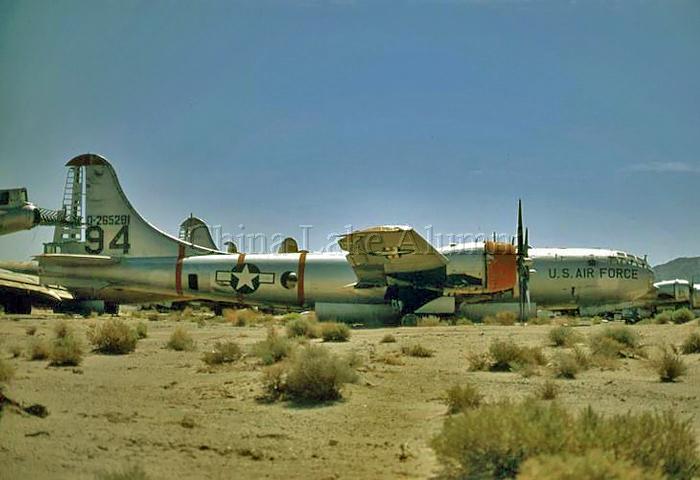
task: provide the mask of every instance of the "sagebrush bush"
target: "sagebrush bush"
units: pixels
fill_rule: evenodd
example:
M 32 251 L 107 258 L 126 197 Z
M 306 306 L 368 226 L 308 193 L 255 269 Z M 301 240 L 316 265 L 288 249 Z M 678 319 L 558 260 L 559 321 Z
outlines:
M 37 328 L 36 326 L 28 326 L 25 331 L 28 336 L 32 336 L 36 334 Z
M 315 345 L 311 345 L 303 349 L 291 360 L 282 379 L 283 384 L 280 388 L 285 398 L 301 402 L 318 402 L 341 399 L 341 389 L 344 384 L 357 381 L 357 373 L 349 364 L 347 359 L 331 353 L 326 348 Z
M 260 358 L 263 364 L 270 365 L 290 356 L 294 350 L 294 343 L 287 338 L 280 336 L 275 329 L 271 327 L 268 330 L 266 339 L 253 345 L 253 354 Z
M 301 317 L 295 318 L 286 323 L 286 331 L 288 337 L 295 337 L 318 338 L 319 334 L 319 323 L 313 318 L 302 316 Z
M 135 327 L 135 331 L 139 339 L 143 339 L 148 337 L 148 327 L 146 323 L 142 322 L 138 322 Z
M 434 353 L 431 349 L 429 349 L 418 343 L 407 345 L 401 346 L 401 352 L 405 355 L 415 357 L 423 358 L 432 357 Z
M 431 443 L 440 461 L 445 467 L 444 478 L 489 478 L 502 479 L 515 477 L 526 460 L 542 455 L 581 455 L 594 450 L 608 452 L 616 460 L 625 460 L 646 471 L 652 472 L 658 469 L 671 478 L 690 479 L 700 471 L 697 440 L 689 420 L 680 419 L 675 412 L 628 414 L 605 417 L 598 414 L 590 407 L 575 415 L 557 402 L 544 403 L 530 399 L 520 403 L 502 402 L 484 405 L 447 419 L 440 434 Z
M 673 382 L 679 377 L 685 375 L 687 371 L 687 367 L 683 360 L 673 349 L 664 347 L 662 349 L 660 354 L 651 360 L 651 366 L 659 376 L 660 382 Z
M 178 351 L 189 351 L 194 350 L 195 346 L 194 340 L 190 334 L 182 327 L 178 325 L 172 333 L 166 345 L 167 348 Z
M 447 404 L 449 413 L 452 414 L 458 413 L 466 410 L 479 407 L 482 404 L 484 397 L 479 391 L 477 387 L 470 383 L 468 383 L 462 386 L 455 385 L 448 389 L 446 393 L 445 403 Z
M 580 336 L 574 331 L 572 327 L 566 326 L 556 326 L 551 329 L 548 334 L 548 338 L 551 344 L 556 347 L 571 347 L 580 340 Z
M 620 325 L 608 327 L 598 334 L 604 338 L 609 338 L 615 341 L 629 349 L 636 349 L 639 345 L 639 337 L 637 333 L 628 326 Z
M 224 317 L 227 321 L 235 326 L 239 326 L 241 327 L 254 324 L 259 320 L 261 316 L 260 312 L 250 309 L 224 309 L 223 312 Z
M 27 350 L 27 356 L 29 360 L 44 360 L 50 357 L 51 345 L 46 339 L 36 337 L 32 338 L 28 345 Z
M 8 362 L 0 357 L 0 384 L 10 382 L 14 376 L 15 370 L 13 366 Z
M 551 480 L 661 480 L 665 477 L 657 470 L 645 470 L 633 464 L 629 459 L 615 459 L 613 454 L 599 450 L 592 450 L 580 455 L 574 454 L 552 455 L 544 455 L 533 457 L 524 462 L 516 480 L 540 480 L 544 479 Z
M 510 340 L 495 340 L 489 346 L 489 350 L 490 364 L 489 369 L 493 371 L 511 371 L 521 369 L 526 366 L 539 366 L 547 364 L 547 360 L 542 351 L 539 347 L 523 347 L 516 344 Z
M 231 341 L 225 342 L 216 342 L 212 349 L 204 352 L 202 360 L 209 365 L 214 365 L 226 363 L 231 363 L 237 361 L 242 355 L 242 351 L 239 345 L 235 342 Z
M 134 351 L 139 337 L 135 329 L 132 328 L 123 321 L 117 318 L 111 318 L 103 322 L 98 323 L 95 327 L 88 332 L 88 339 L 93 346 L 95 351 L 102 353 L 119 355 L 128 353 Z
M 687 336 L 681 347 L 682 354 L 689 354 L 700 353 L 700 333 L 696 332 L 693 332 Z
M 53 366 L 77 366 L 82 362 L 83 350 L 83 343 L 71 329 L 66 330 L 60 330 L 61 336 L 57 336 L 52 342 L 49 357 L 49 364 Z
M 542 400 L 553 400 L 557 397 L 559 392 L 559 388 L 555 383 L 550 380 L 548 380 L 536 387 L 536 397 Z
M 663 311 L 656 314 L 653 319 L 653 322 L 657 324 L 667 324 L 672 322 L 672 313 L 669 311 Z
M 672 315 L 672 319 L 673 323 L 678 324 L 686 323 L 691 321 L 695 319 L 695 314 L 690 309 L 686 308 L 683 308 L 673 311 Z
M 468 354 L 467 359 L 469 366 L 469 370 L 474 371 L 482 371 L 490 369 L 491 362 L 490 355 L 485 352 L 477 353 L 473 352 Z
M 345 342 L 349 340 L 351 333 L 350 329 L 345 323 L 331 322 L 325 322 L 320 324 L 320 330 L 321 336 L 324 342 Z
M 556 377 L 568 379 L 574 379 L 581 370 L 581 366 L 579 364 L 575 355 L 567 352 L 559 352 L 554 358 L 553 370 Z
M 380 341 L 380 343 L 394 343 L 397 341 L 395 337 L 391 334 L 385 334 Z

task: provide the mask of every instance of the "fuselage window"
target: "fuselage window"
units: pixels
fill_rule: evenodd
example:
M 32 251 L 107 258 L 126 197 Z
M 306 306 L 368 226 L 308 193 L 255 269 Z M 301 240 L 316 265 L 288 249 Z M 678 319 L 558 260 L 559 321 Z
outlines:
M 288 289 L 292 289 L 296 287 L 298 279 L 296 273 L 291 271 L 283 273 L 280 278 L 281 283 L 284 288 Z
M 197 274 L 189 274 L 188 277 L 188 285 L 190 290 L 198 290 L 198 278 Z

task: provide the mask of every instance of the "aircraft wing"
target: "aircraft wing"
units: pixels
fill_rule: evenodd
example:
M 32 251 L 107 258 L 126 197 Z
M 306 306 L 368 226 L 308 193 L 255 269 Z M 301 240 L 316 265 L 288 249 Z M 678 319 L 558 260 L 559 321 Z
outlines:
M 59 301 L 72 299 L 73 297 L 69 292 L 64 289 L 51 287 L 41 284 L 37 276 L 17 273 L 7 270 L 0 269 L 0 297 L 4 294 L 15 295 L 28 295 L 46 301 Z
M 444 267 L 449 261 L 412 228 L 405 226 L 377 226 L 349 233 L 341 237 L 338 242 L 341 248 L 348 252 L 347 257 L 358 278 L 358 287 L 383 285 L 387 285 L 387 277 L 398 279 L 415 279 L 419 278 L 425 281 L 439 280 L 444 278 Z

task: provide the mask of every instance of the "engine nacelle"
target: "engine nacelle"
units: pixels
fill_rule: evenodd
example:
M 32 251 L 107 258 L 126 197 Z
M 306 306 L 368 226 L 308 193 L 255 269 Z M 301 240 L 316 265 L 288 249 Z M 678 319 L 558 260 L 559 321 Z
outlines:
M 0 235 L 2 235 L 24 230 L 30 229 L 39 224 L 41 220 L 40 212 L 38 208 L 31 204 L 26 204 L 15 206 L 2 206 L 2 201 L 8 198 L 4 195 L 7 191 L 0 191 Z

